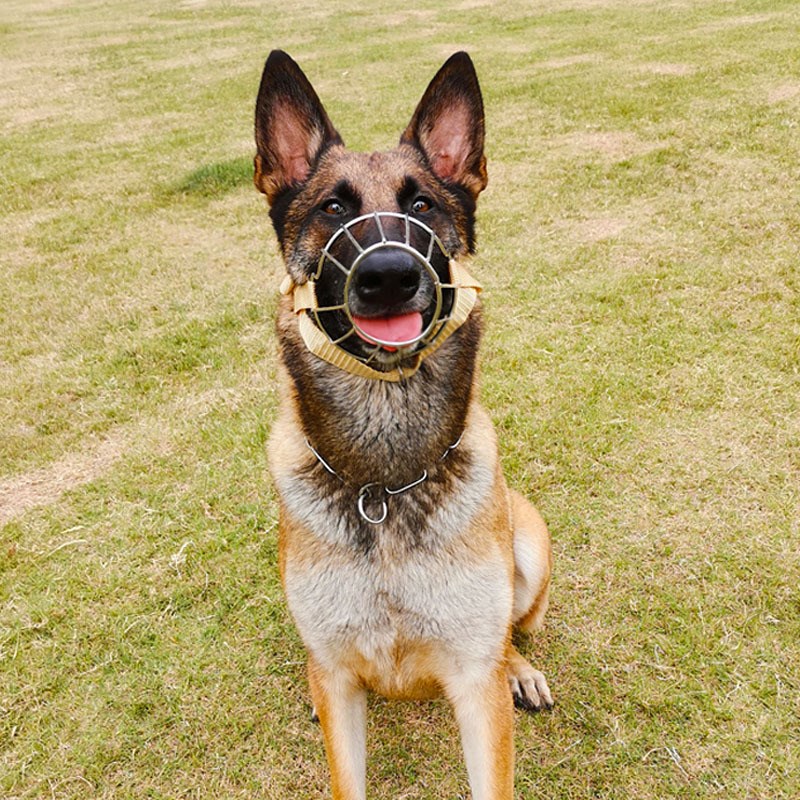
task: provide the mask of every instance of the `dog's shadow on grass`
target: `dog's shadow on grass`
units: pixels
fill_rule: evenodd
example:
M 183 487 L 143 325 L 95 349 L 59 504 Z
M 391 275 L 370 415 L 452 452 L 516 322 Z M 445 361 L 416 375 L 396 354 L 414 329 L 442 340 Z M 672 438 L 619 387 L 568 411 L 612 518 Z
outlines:
M 235 159 L 200 166 L 168 189 L 168 194 L 209 198 L 220 197 L 244 185 L 252 185 L 253 177 L 253 163 L 252 156 L 243 156 Z

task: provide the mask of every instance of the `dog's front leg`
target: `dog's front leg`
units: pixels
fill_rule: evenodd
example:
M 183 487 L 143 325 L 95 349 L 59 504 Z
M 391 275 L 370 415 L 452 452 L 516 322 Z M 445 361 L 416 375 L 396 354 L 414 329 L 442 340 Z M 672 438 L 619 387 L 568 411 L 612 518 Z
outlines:
M 508 687 L 505 669 L 502 665 L 493 671 L 488 680 L 470 681 L 463 676 L 446 687 L 448 698 L 453 705 L 460 732 L 473 800 L 513 800 L 513 703 Z
M 333 800 L 366 800 L 366 691 L 351 674 L 344 670 L 334 672 L 325 670 L 313 657 L 309 655 L 309 679 L 312 697 L 323 732 L 327 758 L 330 770 Z

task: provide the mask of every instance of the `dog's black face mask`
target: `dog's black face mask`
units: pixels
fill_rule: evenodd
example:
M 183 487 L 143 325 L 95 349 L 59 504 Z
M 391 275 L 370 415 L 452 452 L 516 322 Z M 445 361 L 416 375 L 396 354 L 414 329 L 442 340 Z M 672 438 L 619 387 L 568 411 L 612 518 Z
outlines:
M 450 259 L 442 243 L 429 227 L 407 215 L 389 212 L 379 212 L 353 220 L 339 228 L 323 249 L 315 278 L 317 305 L 315 319 L 330 341 L 357 358 L 379 365 L 397 363 L 421 350 L 434 339 L 452 310 L 455 293 L 450 272 Z
M 291 269 L 280 290 L 292 296 L 293 311 L 298 317 L 298 332 L 310 352 L 334 366 L 359 377 L 395 382 L 413 377 L 425 359 L 434 354 L 469 317 L 475 307 L 480 286 L 459 261 L 450 258 L 448 248 L 433 229 L 415 217 L 396 211 L 382 211 L 356 216 L 343 225 L 314 226 L 318 234 L 328 229 L 316 247 L 307 247 L 313 237 L 305 238 L 303 246 L 294 251 L 295 258 L 286 262 Z

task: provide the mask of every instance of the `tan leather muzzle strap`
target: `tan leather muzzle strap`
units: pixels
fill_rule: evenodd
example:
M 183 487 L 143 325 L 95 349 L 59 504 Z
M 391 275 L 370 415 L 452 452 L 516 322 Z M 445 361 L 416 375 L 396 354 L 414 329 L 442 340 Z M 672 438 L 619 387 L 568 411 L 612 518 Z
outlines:
M 309 280 L 301 284 L 296 284 L 288 274 L 281 284 L 280 292 L 285 295 L 293 294 L 294 312 L 298 317 L 299 331 L 308 349 L 315 355 L 329 363 L 351 374 L 364 378 L 394 382 L 398 382 L 414 375 L 424 359 L 431 355 L 466 321 L 475 305 L 482 286 L 464 267 L 454 260 L 450 260 L 450 286 L 454 287 L 455 295 L 451 312 L 438 331 L 414 356 L 415 362 L 409 368 L 396 367 L 388 372 L 374 369 L 332 342 L 324 332 L 315 323 L 310 312 L 314 312 L 318 307 L 314 280 Z

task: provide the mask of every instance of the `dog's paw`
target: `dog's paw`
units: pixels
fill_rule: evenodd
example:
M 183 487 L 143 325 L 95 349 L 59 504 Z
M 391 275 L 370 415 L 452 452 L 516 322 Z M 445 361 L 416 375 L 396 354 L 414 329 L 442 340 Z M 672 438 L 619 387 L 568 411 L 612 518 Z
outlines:
M 316 706 L 312 706 L 311 717 L 311 722 L 317 725 L 320 721 L 319 716 L 317 712 Z
M 529 712 L 536 712 L 553 707 L 554 703 L 544 674 L 532 668 L 521 656 L 517 656 L 513 664 L 509 664 L 508 675 L 509 683 L 514 701 L 516 707 Z

